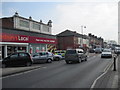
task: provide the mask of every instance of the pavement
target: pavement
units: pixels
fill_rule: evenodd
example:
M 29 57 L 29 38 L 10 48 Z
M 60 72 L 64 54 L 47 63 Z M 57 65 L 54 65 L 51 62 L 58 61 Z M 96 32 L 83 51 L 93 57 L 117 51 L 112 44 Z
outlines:
M 109 65 L 108 69 L 104 72 L 103 73 L 103 74 L 96 79 L 94 85 L 92 86 L 93 90 L 96 88 L 102 88 L 106 89 L 104 88 L 108 89 L 109 87 L 109 90 L 112 89 L 116 90 L 120 90 L 120 76 L 119 78 L 120 74 L 120 54 L 116 59 L 116 71 L 113 70 L 115 70 L 114 67 L 114 62 Z
M 33 64 L 32 66 L 25 67 L 25 66 L 24 67 L 23 66 L 19 66 L 19 67 L 7 67 L 7 68 L 2 69 L 2 74 L 0 74 L 0 77 L 4 77 L 4 76 L 13 75 L 13 74 L 17 74 L 17 73 L 26 72 L 26 71 L 34 70 L 35 69 L 41 68 L 41 65 L 40 64 Z M 2 76 L 1 76 L 2 75 Z

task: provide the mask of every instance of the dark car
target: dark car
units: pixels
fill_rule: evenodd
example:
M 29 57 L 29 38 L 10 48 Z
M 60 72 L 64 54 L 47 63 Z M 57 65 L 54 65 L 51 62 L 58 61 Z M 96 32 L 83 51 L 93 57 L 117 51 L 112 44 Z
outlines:
M 36 53 L 32 55 L 33 63 L 47 63 L 45 62 L 50 63 L 53 61 L 53 57 L 54 55 L 50 52 L 38 52 L 40 53 Z
M 114 53 L 116 54 L 120 54 L 120 47 L 115 47 Z
M 93 48 L 90 48 L 89 51 L 89 53 L 94 53 L 95 52 Z
M 66 51 L 65 56 L 65 60 L 67 64 L 74 62 L 78 62 L 79 63 L 83 61 L 87 61 L 87 53 L 85 52 L 81 49 L 70 49 Z
M 7 66 L 15 66 L 18 65 L 16 66 L 20 65 L 31 66 L 33 62 L 29 53 L 23 52 L 17 52 L 19 53 L 14 53 L 7 57 L 2 60 L 2 66 L 3 68 Z

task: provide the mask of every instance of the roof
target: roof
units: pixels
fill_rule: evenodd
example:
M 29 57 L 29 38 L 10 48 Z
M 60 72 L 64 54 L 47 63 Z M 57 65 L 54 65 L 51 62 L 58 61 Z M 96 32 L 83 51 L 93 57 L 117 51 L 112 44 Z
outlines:
M 83 37 L 85 39 L 89 38 L 88 37 L 88 36 L 80 34 L 75 31 L 66 30 L 56 35 L 59 37 L 63 37 L 70 36 Z

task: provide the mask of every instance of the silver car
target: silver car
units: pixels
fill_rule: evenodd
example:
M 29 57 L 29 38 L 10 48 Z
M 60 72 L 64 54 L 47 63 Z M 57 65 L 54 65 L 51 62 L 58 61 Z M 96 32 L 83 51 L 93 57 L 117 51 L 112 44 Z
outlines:
M 104 49 L 102 53 L 101 54 L 101 58 L 103 58 L 107 57 L 112 58 L 112 53 L 110 49 Z
M 53 59 L 54 55 L 52 53 L 48 52 L 38 52 L 40 53 L 36 53 L 32 55 L 33 63 L 51 63 Z

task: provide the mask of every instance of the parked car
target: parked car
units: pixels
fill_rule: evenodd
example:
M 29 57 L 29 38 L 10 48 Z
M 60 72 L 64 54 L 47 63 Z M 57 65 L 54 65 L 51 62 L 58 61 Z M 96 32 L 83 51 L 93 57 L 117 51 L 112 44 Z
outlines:
M 102 53 L 102 48 L 95 48 L 95 53 Z
M 112 54 L 111 49 L 104 49 L 102 53 L 101 54 L 101 58 L 103 58 L 107 57 L 112 58 Z
M 57 50 L 56 52 L 55 50 L 55 55 L 62 55 L 60 56 L 65 57 L 66 50 Z
M 120 54 L 120 47 L 115 47 L 115 51 L 114 49 L 115 54 Z
M 65 60 L 67 64 L 74 62 L 78 62 L 79 63 L 83 61 L 87 61 L 87 54 L 81 49 L 69 49 L 68 51 L 67 49 L 65 56 Z
M 94 53 L 96 51 L 92 48 L 90 48 L 89 51 L 89 53 Z
M 53 60 L 58 61 L 62 59 L 63 57 L 60 55 L 55 55 L 54 53 L 54 57 Z
M 40 53 L 36 53 L 32 55 L 33 63 L 46 63 L 44 62 L 51 63 L 52 62 L 54 55 L 50 52 L 38 52 Z
M 17 52 L 19 53 L 14 53 L 7 57 L 2 60 L 2 66 L 3 68 L 9 66 L 23 65 L 27 66 L 31 66 L 33 62 L 32 58 L 31 60 L 31 55 L 29 53 L 23 52 Z

